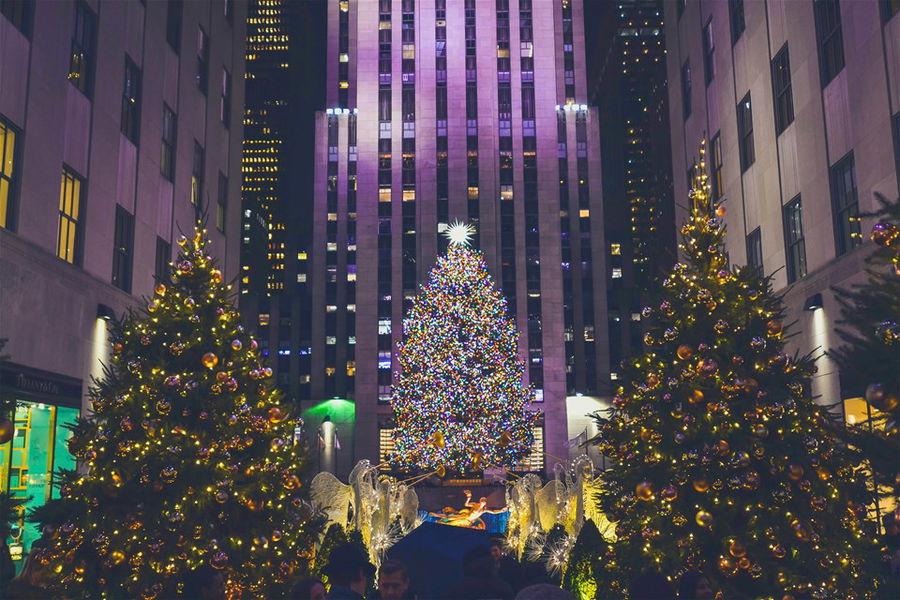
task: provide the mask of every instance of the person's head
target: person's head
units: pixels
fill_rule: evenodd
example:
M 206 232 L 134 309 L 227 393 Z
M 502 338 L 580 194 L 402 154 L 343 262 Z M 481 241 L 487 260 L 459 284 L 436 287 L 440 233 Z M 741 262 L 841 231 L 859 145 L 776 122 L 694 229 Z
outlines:
M 515 597 L 515 600 L 574 600 L 572 594 L 555 585 L 542 583 L 527 586 L 521 589 Z
M 667 579 L 661 575 L 655 572 L 649 571 L 638 575 L 631 583 L 629 587 L 629 600 L 674 600 L 675 594 Z
M 679 582 L 678 600 L 713 600 L 715 593 L 707 577 L 700 573 L 695 571 L 689 571 L 683 575 Z
M 462 561 L 462 566 L 464 575 L 472 577 L 490 577 L 493 567 L 493 562 L 489 549 L 483 545 L 479 545 L 469 549 L 464 555 Z
M 315 578 L 308 578 L 302 580 L 293 587 L 291 594 L 291 600 L 326 600 L 326 591 L 324 586 L 320 580 Z
M 375 568 L 369 561 L 368 557 L 361 548 L 353 544 L 345 544 L 335 548 L 330 554 L 324 573 L 333 585 L 339 585 L 347 587 L 361 594 L 365 593 L 368 581 L 375 573 Z
M 489 548 L 492 559 L 496 562 L 502 558 L 504 554 L 504 544 L 502 539 L 498 538 L 492 538 L 490 542 Z
M 182 595 L 187 598 L 195 598 L 198 600 L 225 600 L 225 580 L 222 572 L 209 565 L 202 565 L 187 573 L 184 582 L 184 586 Z
M 405 565 L 399 561 L 393 560 L 389 560 L 382 563 L 378 571 L 378 590 L 383 600 L 401 600 L 406 594 L 410 586 L 407 570 Z

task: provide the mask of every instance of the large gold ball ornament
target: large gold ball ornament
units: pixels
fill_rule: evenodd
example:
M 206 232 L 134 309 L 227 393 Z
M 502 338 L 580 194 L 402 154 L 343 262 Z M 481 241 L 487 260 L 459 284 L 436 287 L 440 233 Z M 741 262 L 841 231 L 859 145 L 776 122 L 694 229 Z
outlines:
M 684 344 L 677 347 L 676 354 L 680 360 L 687 360 L 691 358 L 694 352 L 692 347 L 688 345 Z
M 223 280 L 223 276 L 221 272 L 217 268 L 211 272 L 211 281 L 215 284 L 220 284 Z
M 734 575 L 738 570 L 734 560 L 727 556 L 723 555 L 719 557 L 718 565 L 719 569 L 726 577 L 730 577 Z
M 219 360 L 217 355 L 212 352 L 208 352 L 203 355 L 202 359 L 202 363 L 205 367 L 209 369 L 213 369 L 217 365 Z
M 770 319 L 766 324 L 766 330 L 769 336 L 773 337 L 777 337 L 781 335 L 783 331 L 783 324 L 779 320 L 775 319 Z
M 795 481 L 799 480 L 803 477 L 804 473 L 804 469 L 801 465 L 797 464 L 791 464 L 788 468 L 788 474 L 789 478 Z
M 0 444 L 4 444 L 8 442 L 13 438 L 15 431 L 14 423 L 9 419 L 3 418 L 5 419 L 0 420 Z
M 704 394 L 700 389 L 696 389 L 691 391 L 688 398 L 690 403 L 695 404 L 702 402 L 704 398 Z
M 148 312 L 152 313 L 155 312 L 159 308 L 160 304 L 158 300 L 159 299 L 153 299 L 148 303 L 147 308 Z
M 235 339 L 231 341 L 231 346 L 234 351 L 238 351 L 242 349 L 242 344 L 241 340 L 237 339 Z
M 711 527 L 714 520 L 712 514 L 704 510 L 699 510 L 695 516 L 695 521 L 699 526 L 704 527 Z
M 652 500 L 654 496 L 653 487 L 651 483 L 647 481 L 643 481 L 637 484 L 635 491 L 637 498 L 643 501 L 648 501 Z
M 116 565 L 121 564 L 125 559 L 125 554 L 120 550 L 114 550 L 109 555 L 112 562 Z
M 733 557 L 738 558 L 742 558 L 746 556 L 746 547 L 739 541 L 733 538 L 729 543 L 729 552 Z
M 268 418 L 269 422 L 275 424 L 283 422 L 287 416 L 286 412 L 282 408 L 278 406 L 273 406 L 268 409 Z
M 662 489 L 661 494 L 663 499 L 670 502 L 675 500 L 678 496 L 678 491 L 676 487 L 672 485 L 667 485 Z
M 692 485 L 695 491 L 702 493 L 708 492 L 709 488 L 709 484 L 707 480 L 701 479 L 692 481 Z
M 885 221 L 881 221 L 874 226 L 872 231 L 871 238 L 873 242 L 882 247 L 889 247 L 900 241 L 900 229 L 892 223 Z
M 443 433 L 440 431 L 435 431 L 430 437 L 428 443 L 435 448 L 439 449 L 443 449 L 445 446 L 445 441 Z
M 167 290 L 166 284 L 160 283 L 155 286 L 154 290 L 156 294 L 161 296 L 165 294 Z

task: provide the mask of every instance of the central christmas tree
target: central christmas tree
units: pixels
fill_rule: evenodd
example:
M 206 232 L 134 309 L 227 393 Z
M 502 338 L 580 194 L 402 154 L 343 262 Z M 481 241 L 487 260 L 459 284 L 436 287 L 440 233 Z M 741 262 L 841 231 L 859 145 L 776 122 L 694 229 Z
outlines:
M 456 224 L 449 232 L 451 243 L 445 256 L 439 257 L 428 284 L 423 286 L 404 323 L 404 340 L 399 347 L 400 372 L 391 403 L 396 415 L 394 464 L 429 469 L 477 470 L 486 466 L 512 467 L 531 450 L 536 414 L 528 409 L 533 391 L 523 383 L 524 365 L 518 357 L 517 346 L 518 332 L 514 323 L 508 318 L 505 298 L 494 287 L 481 253 L 466 247 L 471 228 Z

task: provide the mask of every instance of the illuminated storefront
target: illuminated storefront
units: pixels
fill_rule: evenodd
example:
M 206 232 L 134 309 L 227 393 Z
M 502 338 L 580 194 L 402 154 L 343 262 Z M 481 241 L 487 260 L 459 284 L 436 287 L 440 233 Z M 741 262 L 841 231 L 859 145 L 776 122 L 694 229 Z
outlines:
M 14 526 L 8 542 L 13 557 L 20 569 L 24 557 L 40 534 L 36 526 L 24 521 L 26 511 L 60 495 L 51 475 L 59 469 L 73 469 L 76 463 L 66 447 L 70 433 L 66 426 L 74 423 L 80 412 L 81 400 L 81 384 L 79 380 L 7 363 L 0 366 L 0 395 L 6 401 L 15 401 L 14 414 L 4 415 L 14 421 L 14 433 L 11 439 L 0 446 L 0 491 L 12 491 L 16 497 L 26 499 L 18 526 Z

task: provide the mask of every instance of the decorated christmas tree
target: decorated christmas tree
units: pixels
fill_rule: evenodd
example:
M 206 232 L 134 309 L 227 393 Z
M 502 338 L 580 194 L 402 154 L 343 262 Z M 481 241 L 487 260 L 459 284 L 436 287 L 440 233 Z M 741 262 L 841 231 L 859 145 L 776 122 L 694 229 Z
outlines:
M 633 577 L 649 567 L 675 579 L 688 570 L 700 571 L 729 596 L 773 599 L 810 598 L 848 599 L 868 597 L 873 585 L 870 571 L 876 547 L 866 509 L 870 498 L 857 467 L 861 462 L 836 440 L 827 412 L 809 396 L 807 382 L 815 370 L 810 358 L 787 355 L 784 348 L 784 309 L 768 278 L 761 278 L 754 269 L 731 267 L 724 246 L 723 208 L 711 206 L 702 149 L 693 186 L 689 218 L 682 229 L 682 260 L 662 283 L 660 304 L 643 309 L 646 352 L 623 363 L 624 374 L 608 419 L 601 419 L 599 438 L 602 452 L 615 463 L 603 476 L 600 507 L 616 525 L 617 542 L 607 548 L 599 589 L 612 589 L 611 597 L 627 598 L 626 587 Z
M 867 259 L 866 280 L 847 289 L 837 290 L 837 299 L 842 309 L 842 320 L 838 332 L 844 345 L 828 353 L 839 365 L 842 378 L 874 408 L 873 417 L 851 429 L 852 443 L 863 448 L 881 490 L 894 498 L 894 503 L 900 503 L 900 400 L 900 201 L 890 202 L 878 196 L 881 208 L 875 216 L 879 218 L 870 236 L 878 247 Z M 899 516 L 894 526 L 900 528 Z
M 518 333 L 514 323 L 508 318 L 505 298 L 495 289 L 481 253 L 466 246 L 472 228 L 456 224 L 449 231 L 451 243 L 446 254 L 439 258 L 427 284 L 423 286 L 404 322 L 404 339 L 399 348 L 399 373 L 392 400 L 397 422 L 394 431 L 396 464 L 425 469 L 467 471 L 492 466 L 511 468 L 531 450 L 536 416 L 528 407 L 532 399 L 532 390 L 523 383 L 524 366 L 517 353 Z
M 271 371 L 260 359 L 257 342 L 242 328 L 229 288 L 206 248 L 205 232 L 198 230 L 193 238 L 178 240 L 182 248 L 169 282 L 159 283 L 145 309 L 131 313 L 113 327 L 111 360 L 102 379 L 93 383 L 89 395 L 94 413 L 76 424 L 68 447 L 83 465 L 79 471 L 63 472 L 60 490 L 68 516 L 39 560 L 50 565 L 61 598 L 178 598 L 181 584 L 187 572 L 206 564 L 222 571 L 230 598 L 280 598 L 288 591 L 291 582 L 303 574 L 318 526 L 302 496 L 303 448 L 293 442 L 295 424 L 270 381 Z

